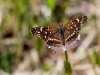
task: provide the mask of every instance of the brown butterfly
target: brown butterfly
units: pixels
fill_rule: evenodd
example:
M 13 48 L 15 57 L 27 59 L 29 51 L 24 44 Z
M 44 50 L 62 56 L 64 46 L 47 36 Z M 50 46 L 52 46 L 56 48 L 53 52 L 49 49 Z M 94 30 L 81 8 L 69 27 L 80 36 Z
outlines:
M 64 26 L 61 22 L 59 25 L 51 26 L 42 26 L 36 27 L 31 29 L 32 34 L 35 34 L 40 36 L 49 47 L 50 48 L 56 51 L 62 48 L 65 50 L 71 49 L 72 48 L 78 45 L 77 44 L 77 43 L 74 41 L 79 40 L 80 34 L 79 36 L 79 32 L 81 29 L 82 24 L 86 23 L 87 19 L 87 16 L 80 16 L 71 20 L 66 24 Z

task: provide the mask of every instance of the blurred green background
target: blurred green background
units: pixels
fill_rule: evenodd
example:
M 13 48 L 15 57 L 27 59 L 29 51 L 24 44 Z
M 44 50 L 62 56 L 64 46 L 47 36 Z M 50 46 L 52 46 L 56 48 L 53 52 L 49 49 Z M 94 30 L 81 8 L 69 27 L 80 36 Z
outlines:
M 100 32 L 100 5 L 100 0 L 0 0 L 0 75 L 5 75 L 5 73 L 9 75 L 11 74 L 16 75 L 65 75 L 62 65 L 64 58 L 64 53 L 62 52 L 58 54 L 54 53 L 49 49 L 47 47 L 41 39 L 37 36 L 33 36 L 30 31 L 31 28 L 38 26 L 44 26 L 53 25 L 57 24 L 61 22 L 65 24 L 70 20 L 75 17 L 82 15 L 86 15 L 88 18 L 87 24 L 83 25 L 80 35 L 81 35 L 81 39 L 79 43 L 79 47 L 73 49 L 68 52 L 69 56 L 69 60 L 72 64 L 73 71 L 72 75 L 100 75 Z M 91 73 L 93 74 L 88 74 Z

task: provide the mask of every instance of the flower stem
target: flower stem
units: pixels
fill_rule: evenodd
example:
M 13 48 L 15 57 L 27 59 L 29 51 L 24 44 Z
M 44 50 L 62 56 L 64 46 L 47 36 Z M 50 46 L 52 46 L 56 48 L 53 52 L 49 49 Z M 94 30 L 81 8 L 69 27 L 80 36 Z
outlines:
M 68 59 L 67 51 L 65 51 L 65 57 L 64 66 L 65 72 L 68 74 L 66 75 L 71 75 L 72 71 L 71 65 Z

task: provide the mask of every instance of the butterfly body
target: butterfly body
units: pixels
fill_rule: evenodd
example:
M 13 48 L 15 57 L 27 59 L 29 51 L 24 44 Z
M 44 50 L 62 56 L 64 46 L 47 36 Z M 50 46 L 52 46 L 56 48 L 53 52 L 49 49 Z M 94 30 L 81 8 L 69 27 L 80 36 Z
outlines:
M 63 46 L 68 47 L 66 46 L 70 47 L 70 45 L 72 45 L 74 41 L 76 41 L 79 37 L 79 32 L 81 29 L 81 25 L 85 23 L 86 23 L 87 19 L 87 17 L 85 16 L 80 16 L 71 20 L 66 24 L 64 26 L 61 22 L 59 25 L 51 26 L 42 26 L 36 27 L 31 29 L 32 34 L 35 34 L 41 37 L 47 45 L 51 48 L 56 49 L 54 48 L 59 48 Z M 70 49 L 69 47 L 68 49 Z
M 64 32 L 64 28 L 62 24 L 60 24 L 59 27 L 59 33 L 61 34 L 62 44 L 63 45 L 65 45 L 65 39 Z

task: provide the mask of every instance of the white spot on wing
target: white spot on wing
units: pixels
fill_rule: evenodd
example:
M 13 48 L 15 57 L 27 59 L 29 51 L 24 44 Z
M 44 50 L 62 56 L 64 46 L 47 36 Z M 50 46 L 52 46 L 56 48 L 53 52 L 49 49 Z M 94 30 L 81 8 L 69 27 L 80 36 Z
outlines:
M 43 26 L 42 28 L 41 26 L 40 31 L 42 31 Z
M 78 28 L 75 29 L 78 30 Z
M 75 27 L 77 26 L 75 25 L 74 25 Z
M 36 32 L 39 33 L 41 32 Z
M 44 33 L 47 34 L 47 32 Z
M 79 22 L 79 18 L 75 19 Z
M 74 32 L 73 35 L 75 34 Z
M 71 23 L 73 24 L 72 20 Z
M 48 29 L 49 31 L 49 26 Z
M 73 28 L 72 26 L 71 29 Z
M 80 23 L 82 24 L 83 23 L 83 19 Z
M 44 36 L 45 38 L 47 37 L 45 36 Z
M 51 40 L 51 38 L 48 39 Z

